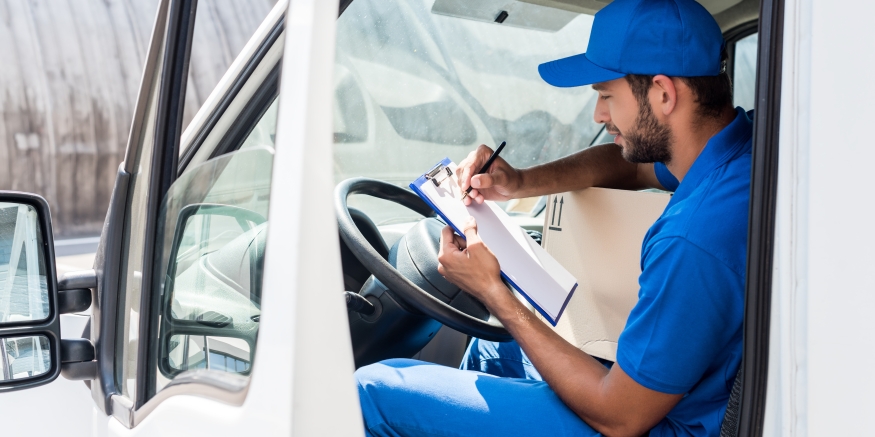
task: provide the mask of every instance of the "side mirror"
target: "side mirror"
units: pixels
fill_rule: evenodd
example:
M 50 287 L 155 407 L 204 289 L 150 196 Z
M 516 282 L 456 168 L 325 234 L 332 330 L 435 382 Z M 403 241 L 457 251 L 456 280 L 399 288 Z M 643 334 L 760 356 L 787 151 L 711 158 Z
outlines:
M 61 343 L 57 284 L 50 214 L 47 202 L 40 196 L 22 193 L 0 191 L 0 393 L 39 386 L 50 382 L 57 378 L 61 369 Z
M 90 307 L 92 300 L 90 288 L 96 287 L 96 277 L 93 271 L 79 272 L 66 276 L 60 285 L 56 277 L 55 258 L 51 219 L 48 203 L 38 195 L 0 190 L 0 393 L 36 387 L 54 381 L 60 373 L 71 379 L 90 379 L 95 372 L 95 348 L 88 339 L 60 339 L 60 314 L 83 311 Z

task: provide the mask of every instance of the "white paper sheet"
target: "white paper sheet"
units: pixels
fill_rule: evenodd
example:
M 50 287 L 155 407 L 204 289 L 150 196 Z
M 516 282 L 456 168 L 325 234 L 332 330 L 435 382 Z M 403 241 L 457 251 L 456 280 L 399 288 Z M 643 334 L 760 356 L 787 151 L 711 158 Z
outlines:
M 549 319 L 551 323 L 555 325 L 577 285 L 577 280 L 549 254 L 543 249 L 499 207 L 493 202 L 487 201 L 482 204 L 473 203 L 466 207 L 461 199 L 463 193 L 458 184 L 455 163 L 449 163 L 448 167 L 452 170 L 453 175 L 445 180 L 437 187 L 430 180 L 418 185 L 418 189 L 459 233 L 470 215 L 476 220 L 480 237 L 496 256 L 506 279 Z

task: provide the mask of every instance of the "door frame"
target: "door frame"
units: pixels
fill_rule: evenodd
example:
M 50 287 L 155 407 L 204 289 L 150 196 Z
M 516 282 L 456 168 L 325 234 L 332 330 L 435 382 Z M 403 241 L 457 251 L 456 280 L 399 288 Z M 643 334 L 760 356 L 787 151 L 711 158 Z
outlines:
M 293 59 L 281 73 L 278 116 L 285 121 L 278 126 L 273 167 L 271 186 L 284 188 L 271 191 L 269 221 L 283 224 L 272 228 L 268 232 L 263 283 L 264 292 L 257 350 L 250 378 L 242 391 L 219 386 L 221 377 L 211 383 L 195 380 L 165 388 L 138 409 L 126 398 L 114 395 L 112 415 L 124 426 L 117 425 L 114 418 L 95 418 L 96 431 L 107 429 L 111 435 L 156 434 L 186 434 L 195 428 L 202 434 L 339 435 L 360 435 L 364 432 L 353 373 L 353 363 L 346 307 L 342 295 L 341 270 L 332 195 L 332 109 L 335 30 L 338 4 L 319 0 L 295 0 L 289 4 L 285 39 L 294 43 L 284 44 L 284 59 Z
M 738 435 L 747 436 L 762 436 L 765 414 L 765 405 L 767 390 L 773 267 L 774 261 L 776 200 L 778 184 L 778 154 L 779 140 L 784 21 L 784 0 L 761 0 L 760 7 L 757 64 L 756 95 L 752 156 L 744 324 L 743 352 L 741 370 L 743 377 L 740 407 Z
M 92 396 L 99 409 L 106 414 L 121 412 L 128 407 L 116 382 L 115 358 L 118 344 L 118 313 L 120 285 L 123 280 L 120 270 L 124 240 L 124 227 L 129 204 L 131 175 L 135 173 L 134 162 L 141 148 L 152 146 L 144 144 L 147 126 L 154 122 L 153 141 L 165 147 L 154 147 L 149 182 L 149 214 L 146 220 L 146 234 L 153 237 L 158 205 L 163 194 L 175 178 L 182 113 L 182 100 L 187 82 L 187 68 L 197 0 L 160 0 L 142 77 L 124 161 L 121 165 L 113 189 L 108 212 L 95 259 L 95 265 L 98 281 L 96 305 L 92 309 L 93 319 L 91 337 L 96 346 L 98 376 L 92 384 Z M 146 238 L 141 288 L 147 290 L 151 273 L 153 238 Z

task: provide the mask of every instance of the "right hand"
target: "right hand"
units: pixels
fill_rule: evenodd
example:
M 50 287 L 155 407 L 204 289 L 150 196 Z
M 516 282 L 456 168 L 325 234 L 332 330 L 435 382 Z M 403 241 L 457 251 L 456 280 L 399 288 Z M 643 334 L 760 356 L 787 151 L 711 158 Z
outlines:
M 466 205 L 470 205 L 472 200 L 480 204 L 487 200 L 503 201 L 515 198 L 515 194 L 520 187 L 521 179 L 520 172 L 511 166 L 500 156 L 495 160 L 489 169 L 483 174 L 476 174 L 493 153 L 493 149 L 481 144 L 476 150 L 471 152 L 458 166 L 459 182 L 460 186 L 463 191 L 472 186 L 472 190 L 464 201 Z

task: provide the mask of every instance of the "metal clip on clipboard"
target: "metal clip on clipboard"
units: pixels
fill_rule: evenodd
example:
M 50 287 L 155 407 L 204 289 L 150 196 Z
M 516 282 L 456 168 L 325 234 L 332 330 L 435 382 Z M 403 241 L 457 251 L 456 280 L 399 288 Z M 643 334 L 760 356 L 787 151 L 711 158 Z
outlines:
M 447 166 L 446 166 L 441 163 L 437 163 L 430 171 L 425 174 L 425 178 L 432 181 L 436 187 L 440 187 L 441 183 L 450 178 L 453 174 L 452 170 Z M 447 173 L 441 177 L 442 173 Z

